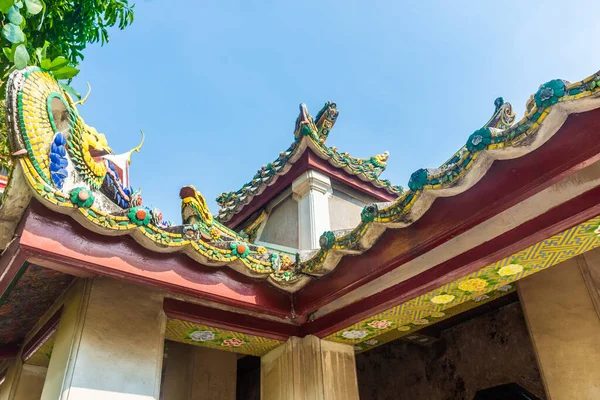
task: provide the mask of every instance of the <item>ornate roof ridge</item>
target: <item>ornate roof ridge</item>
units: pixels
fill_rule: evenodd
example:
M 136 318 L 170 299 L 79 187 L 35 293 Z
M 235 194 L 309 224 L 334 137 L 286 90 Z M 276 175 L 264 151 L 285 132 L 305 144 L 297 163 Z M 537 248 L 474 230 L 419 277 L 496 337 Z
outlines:
M 402 187 L 392 185 L 390 181 L 379 177 L 386 167 L 389 155 L 388 151 L 368 158 L 357 158 L 341 152 L 335 146 L 326 146 L 326 140 L 337 119 L 339 112 L 335 103 L 329 100 L 317 114 L 314 121 L 305 104 L 300 104 L 300 114 L 296 121 L 294 132 L 294 141 L 286 151 L 281 152 L 276 160 L 261 167 L 250 182 L 243 185 L 241 189 L 220 194 L 216 199 L 217 203 L 221 207 L 216 217 L 220 222 L 226 222 L 239 212 L 267 187 L 275 183 L 278 177 L 286 174 L 305 151 L 308 147 L 322 159 L 329 161 L 331 165 L 342 169 L 348 173 L 357 176 L 364 181 L 372 184 L 376 187 L 384 189 L 391 194 L 400 195 L 403 191 Z
M 48 208 L 70 216 L 87 228 L 101 234 L 115 236 L 128 235 L 150 250 L 163 253 L 181 252 L 206 266 L 228 266 L 248 276 L 265 279 L 277 287 L 292 292 L 300 289 L 314 278 L 331 272 L 345 254 L 361 254 L 370 248 L 385 230 L 406 227 L 421 218 L 437 197 L 449 197 L 465 192 L 484 176 L 495 160 L 521 157 L 537 149 L 553 136 L 569 114 L 600 108 L 600 72 L 573 84 L 560 80 L 553 80 L 541 86 L 528 102 L 526 116 L 516 124 L 509 104 L 497 99 L 494 116 L 481 128 L 472 133 L 463 147 L 438 169 L 421 169 L 410 175 L 409 188 L 394 202 L 370 204 L 363 208 L 359 225 L 351 230 L 325 232 L 321 237 L 321 249 L 292 256 L 255 245 L 244 235 L 232 231 L 213 218 L 202 196 L 192 186 L 181 189 L 183 223 L 174 227 L 163 221 L 159 210 L 144 207 L 139 196 L 120 182 L 116 155 L 104 162 L 90 155 L 109 148 L 105 137 L 83 123 L 73 102 L 48 72 L 34 66 L 12 73 L 7 84 L 7 120 L 11 150 L 15 162 L 3 199 L 0 216 L 6 230 L 14 229 L 32 195 Z M 319 125 L 311 126 L 309 120 L 300 118 L 295 131 L 309 138 L 319 134 Z M 4 233 L 2 246 L 12 239 Z

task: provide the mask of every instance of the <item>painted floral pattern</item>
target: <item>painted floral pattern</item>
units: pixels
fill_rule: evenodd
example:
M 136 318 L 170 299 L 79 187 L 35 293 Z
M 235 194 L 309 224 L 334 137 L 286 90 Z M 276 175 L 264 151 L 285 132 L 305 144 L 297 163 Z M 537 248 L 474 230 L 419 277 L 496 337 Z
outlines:
M 214 340 L 215 336 L 214 332 L 210 331 L 201 331 L 197 330 L 190 333 L 189 336 L 191 340 L 196 341 L 202 342 Z
M 343 337 L 347 339 L 361 339 L 367 336 L 369 332 L 362 330 L 347 330 L 349 331 L 344 331 L 342 334 Z
M 372 328 L 377 329 L 385 329 L 392 325 L 392 322 L 391 322 L 387 320 L 376 320 L 366 324 Z
M 453 301 L 456 297 L 454 295 L 446 294 L 441 294 L 443 295 L 438 295 L 433 297 L 430 301 L 435 304 L 446 304 Z
M 464 281 L 458 285 L 458 289 L 459 289 L 466 292 L 478 292 L 483 290 L 488 286 L 488 282 L 486 280 L 479 278 L 474 278 Z
M 221 343 L 221 346 L 230 347 L 238 347 L 244 345 L 246 342 L 244 340 L 236 338 L 233 338 L 225 340 Z
M 505 276 L 509 276 L 517 274 L 523 271 L 523 266 L 518 264 L 510 264 L 508 265 L 503 267 L 498 270 L 498 275 L 505 277 Z

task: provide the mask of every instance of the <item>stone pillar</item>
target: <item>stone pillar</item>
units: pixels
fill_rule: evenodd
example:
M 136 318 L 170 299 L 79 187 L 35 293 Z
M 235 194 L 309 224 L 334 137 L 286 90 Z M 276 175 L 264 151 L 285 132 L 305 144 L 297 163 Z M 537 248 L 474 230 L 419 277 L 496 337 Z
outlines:
M 165 400 L 236 400 L 236 386 L 237 354 L 229 352 L 168 341 L 166 347 L 166 367 L 161 392 L 161 398 Z
M 166 317 L 162 309 L 162 296 L 142 287 L 105 278 L 77 280 L 65 296 L 65 302 L 41 399 L 46 400 L 92 400 L 101 399 L 128 400 L 158 400 L 159 396 Z
M 292 337 L 283 345 L 263 356 L 261 360 L 261 400 L 358 400 L 359 396 L 354 353 L 352 346 L 322 340 L 314 336 L 308 336 L 303 338 Z
M 14 400 L 39 400 L 41 395 L 45 380 L 47 371 L 47 367 L 30 365 L 25 364 L 22 367 L 15 393 Z
M 16 391 L 19 378 L 22 368 L 22 364 L 20 354 L 17 358 L 12 360 L 11 364 L 6 373 L 4 381 L 0 386 L 0 400 L 13 400 Z
M 567 400 L 576 399 L 587 400 L 600 399 L 600 325 L 600 321 L 579 266 L 582 261 L 581 256 L 567 261 L 518 281 L 517 285 L 519 295 L 535 350 L 546 392 L 550 400 Z
M 297 178 L 292 184 L 293 197 L 298 203 L 299 250 L 311 250 L 319 248 L 319 237 L 326 231 L 330 231 L 329 199 L 332 193 L 332 188 L 330 178 L 314 170 L 308 170 Z

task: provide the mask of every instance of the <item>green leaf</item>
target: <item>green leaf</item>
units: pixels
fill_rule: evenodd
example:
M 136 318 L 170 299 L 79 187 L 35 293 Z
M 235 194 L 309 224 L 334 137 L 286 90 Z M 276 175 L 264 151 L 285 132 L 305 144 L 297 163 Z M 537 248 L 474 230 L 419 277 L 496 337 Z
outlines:
M 4 13 L 2 14 L 7 14 L 12 6 L 14 5 L 14 0 L 0 0 L 0 12 Z
M 23 32 L 19 26 L 12 23 L 9 23 L 4 25 L 2 29 L 2 34 L 6 39 L 12 43 L 22 43 L 25 39 Z
M 15 7 L 17 6 L 13 6 L 9 9 L 8 14 L 8 18 L 10 22 L 16 25 L 20 25 L 23 21 L 24 20 L 20 13 L 19 8 Z
M 59 56 L 52 60 L 51 64 L 48 70 L 53 71 L 57 71 L 68 64 L 69 60 L 61 56 Z
M 63 90 L 73 97 L 79 99 L 81 99 L 81 94 L 76 91 L 73 87 L 67 84 L 61 82 L 59 83 Z
M 3 47 L 2 50 L 4 54 L 7 58 L 9 61 L 13 62 L 14 58 L 13 57 L 14 55 L 12 49 L 7 47 Z
M 80 71 L 80 70 L 74 67 L 67 65 L 58 70 L 54 71 L 53 72 L 55 78 L 58 79 L 68 79 L 72 78 L 77 75 Z
M 34 50 L 36 58 L 37 58 L 39 64 L 43 59 L 42 52 L 42 48 L 39 47 Z
M 42 11 L 43 7 L 43 4 L 41 0 L 25 0 L 25 4 L 29 13 L 33 15 L 35 15 Z
M 51 64 L 51 60 L 47 58 L 45 58 L 41 60 L 40 65 L 41 68 L 47 70 L 49 69 Z
M 70 79 L 76 76 L 80 71 L 79 69 L 69 65 L 67 65 L 55 71 L 53 71 L 54 76 L 59 78 L 56 79 Z
M 29 61 L 30 58 L 27 50 L 23 44 L 20 45 L 16 47 L 14 54 L 14 63 L 17 69 L 24 69 L 27 65 Z

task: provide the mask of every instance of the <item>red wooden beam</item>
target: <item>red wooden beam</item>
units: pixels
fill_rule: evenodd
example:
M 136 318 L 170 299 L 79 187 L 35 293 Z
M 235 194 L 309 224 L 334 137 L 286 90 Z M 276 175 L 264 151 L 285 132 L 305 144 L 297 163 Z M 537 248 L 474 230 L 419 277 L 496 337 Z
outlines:
M 440 287 L 457 279 L 548 238 L 586 221 L 600 214 L 600 187 L 597 187 L 509 231 L 468 251 L 446 261 L 420 274 L 369 297 L 365 298 L 303 325 L 302 335 L 312 334 L 323 337 L 328 335 L 371 316 Z
M 45 342 L 55 333 L 58 328 L 63 308 L 62 305 L 36 333 L 28 342 L 24 344 L 22 355 L 22 361 L 25 362 L 30 359 Z
M 416 222 L 405 228 L 387 230 L 369 251 L 357 256 L 344 257 L 333 272 L 305 287 L 294 296 L 294 306 L 297 313 L 304 317 L 332 301 L 410 261 L 422 255 L 539 192 L 571 174 L 600 159 L 600 141 L 597 136 L 600 131 L 600 108 L 586 113 L 571 115 L 553 138 L 532 153 L 516 159 L 495 162 L 480 182 L 462 194 L 446 198 L 438 198 L 429 210 Z
M 285 341 L 291 336 L 296 336 L 300 333 L 299 326 L 291 324 L 264 319 L 253 316 L 236 313 L 229 311 L 208 307 L 201 305 L 177 300 L 169 298 L 165 298 L 163 308 L 167 317 L 196 323 L 203 324 L 221 329 L 234 331 L 252 335 Z
M 272 287 L 261 280 L 249 278 L 225 266 L 217 268 L 205 266 L 180 253 L 164 254 L 145 249 L 129 236 L 120 236 L 116 237 L 100 235 L 85 228 L 69 217 L 49 210 L 34 200 L 24 218 L 24 226 L 20 241 L 21 246 L 37 264 L 51 269 L 68 268 L 75 270 L 82 270 L 89 274 L 102 275 L 132 282 L 154 286 L 168 291 L 190 295 L 233 307 L 283 318 L 291 318 L 291 296 Z

